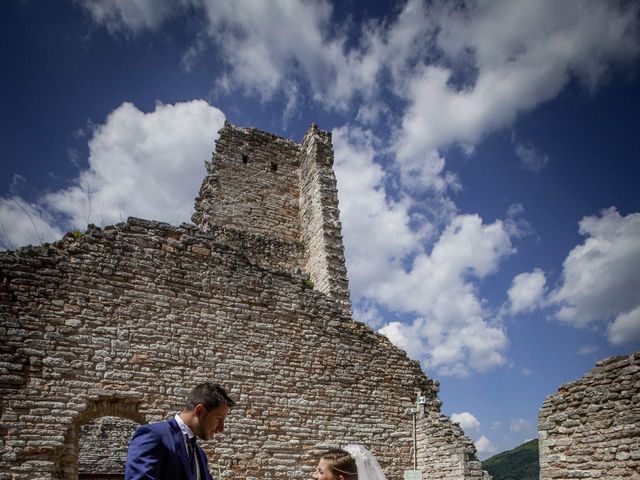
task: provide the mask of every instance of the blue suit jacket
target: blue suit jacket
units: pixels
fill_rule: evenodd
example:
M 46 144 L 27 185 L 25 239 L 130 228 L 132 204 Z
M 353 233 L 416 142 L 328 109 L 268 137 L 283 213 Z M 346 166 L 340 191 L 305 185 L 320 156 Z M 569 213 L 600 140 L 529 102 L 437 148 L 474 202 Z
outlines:
M 133 435 L 128 448 L 125 470 L 125 480 L 151 479 L 158 480 L 196 480 L 195 474 L 191 471 L 183 435 L 175 419 L 171 419 L 162 422 L 140 426 Z M 201 448 L 197 446 L 197 454 L 200 460 L 202 480 L 213 480 L 208 469 L 206 456 Z

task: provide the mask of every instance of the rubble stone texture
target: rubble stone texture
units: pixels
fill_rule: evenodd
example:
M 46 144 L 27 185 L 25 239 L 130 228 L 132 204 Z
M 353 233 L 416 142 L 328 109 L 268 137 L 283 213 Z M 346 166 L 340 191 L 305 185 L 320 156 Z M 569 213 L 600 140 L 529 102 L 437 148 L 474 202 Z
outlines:
M 203 444 L 213 473 L 227 479 L 308 479 L 322 450 L 350 443 L 363 443 L 377 455 L 390 480 L 400 480 L 413 461 L 412 407 L 419 391 L 428 399 L 419 423 L 419 465 L 426 478 L 468 479 L 482 476 L 471 441 L 439 411 L 438 385 L 422 372 L 419 365 L 381 335 L 351 318 L 330 134 L 312 126 L 300 144 L 267 133 L 225 124 L 216 145 L 216 151 L 196 202 L 193 224 L 178 226 L 133 218 L 122 224 L 100 228 L 91 226 L 82 236 L 67 235 L 58 243 L 0 253 L 0 479 L 73 479 L 91 474 L 121 474 L 125 442 L 137 424 L 165 419 L 179 411 L 190 389 L 199 382 L 214 380 L 224 384 L 238 403 L 229 416 L 225 433 Z
M 593 370 L 579 380 L 561 386 L 557 393 L 548 397 L 540 410 L 538 420 L 541 480 L 558 480 L 582 478 L 600 478 L 610 480 L 640 480 L 640 351 L 628 356 L 616 356 L 598 362 Z
M 476 449 L 473 443 L 464 433 L 458 423 L 451 423 L 450 419 L 434 408 L 430 411 L 426 411 L 424 416 L 418 420 L 417 433 L 417 449 L 418 465 L 430 465 L 428 475 L 424 476 L 425 480 L 470 479 L 479 480 L 491 480 L 491 476 L 486 471 L 482 470 L 482 466 L 476 455 Z
M 120 472 L 125 462 L 129 440 L 139 424 L 131 420 L 118 417 L 104 416 L 82 425 L 80 429 L 79 472 L 83 475 L 88 475 L 94 472 Z M 104 454 L 109 451 L 109 455 Z

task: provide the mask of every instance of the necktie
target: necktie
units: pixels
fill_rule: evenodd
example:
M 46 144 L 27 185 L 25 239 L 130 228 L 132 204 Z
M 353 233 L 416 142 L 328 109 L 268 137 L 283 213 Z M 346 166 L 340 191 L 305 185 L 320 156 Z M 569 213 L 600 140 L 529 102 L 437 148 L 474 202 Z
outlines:
M 192 472 L 198 473 L 198 463 L 196 453 L 196 437 L 194 436 L 190 438 L 185 434 L 185 439 L 186 443 L 189 462 Z

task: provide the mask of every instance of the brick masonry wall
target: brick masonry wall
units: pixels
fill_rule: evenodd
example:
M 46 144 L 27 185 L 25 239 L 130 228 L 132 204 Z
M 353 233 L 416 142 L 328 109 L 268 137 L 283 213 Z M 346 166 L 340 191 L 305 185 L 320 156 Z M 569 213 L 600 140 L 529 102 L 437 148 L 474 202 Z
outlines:
M 579 380 L 561 386 L 557 393 L 548 397 L 540 410 L 538 422 L 540 457 L 540 480 L 556 480 L 582 478 L 605 478 L 609 480 L 640 480 L 640 351 L 628 356 L 611 357 L 597 363 L 594 369 Z
M 226 183 L 226 175 L 235 175 L 260 153 L 257 146 L 249 156 L 217 179 L 231 190 L 219 192 L 211 177 L 204 182 L 194 218 L 200 224 L 176 226 L 132 218 L 123 224 L 101 228 L 91 227 L 81 239 L 69 235 L 54 244 L 0 254 L 0 479 L 73 479 L 92 462 L 83 461 L 85 446 L 97 436 L 95 424 L 105 417 L 119 417 L 127 435 L 131 425 L 164 419 L 179 411 L 189 390 L 198 382 L 214 379 L 226 386 L 238 404 L 229 417 L 227 431 L 204 445 L 214 472 L 219 466 L 225 479 L 309 478 L 321 450 L 350 443 L 363 443 L 376 454 L 391 480 L 401 479 L 403 470 L 412 467 L 412 425 L 410 411 L 418 391 L 427 397 L 426 412 L 438 422 L 422 422 L 419 427 L 428 441 L 454 426 L 440 412 L 437 387 L 406 354 L 370 328 L 351 319 L 341 293 L 347 282 L 327 292 L 310 286 L 307 266 L 309 245 L 299 240 L 299 197 L 284 210 L 263 208 L 266 217 L 248 221 L 236 216 L 257 214 L 260 209 L 248 208 L 249 185 Z M 245 146 L 266 141 L 267 148 L 297 150 L 297 144 L 249 129 L 225 125 L 233 140 L 221 135 L 230 145 L 247 134 Z M 324 238 L 341 244 L 336 198 L 316 202 L 311 194 L 308 201 L 320 206 Z M 319 194 L 334 195 L 335 188 L 328 179 L 330 144 L 328 136 L 318 130 L 310 152 L 325 152 L 315 159 L 323 171 Z M 470 440 L 457 434 L 439 447 L 438 454 L 446 458 L 468 448 Z M 341 276 L 341 268 L 334 268 L 341 254 L 334 246 L 327 249 L 326 275 Z M 108 450 L 94 457 L 95 468 L 112 468 L 98 460 L 113 454 Z M 226 212 L 235 196 L 242 205 L 232 216 Z M 466 466 L 447 478 L 469 479 Z M 235 158 L 231 147 L 221 147 L 220 158 Z M 290 185 L 282 198 L 293 199 L 297 187 Z M 265 184 L 263 191 L 275 192 L 280 186 Z M 468 454 L 469 466 L 473 467 L 474 455 Z M 111 433 L 118 429 L 117 423 L 110 423 Z M 222 226 L 212 222 L 219 214 Z

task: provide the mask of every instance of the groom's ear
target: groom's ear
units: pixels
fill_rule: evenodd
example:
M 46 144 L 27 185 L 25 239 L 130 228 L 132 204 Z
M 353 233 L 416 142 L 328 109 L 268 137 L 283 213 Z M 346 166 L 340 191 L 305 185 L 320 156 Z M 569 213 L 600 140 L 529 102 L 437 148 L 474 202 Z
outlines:
M 336 480 L 345 480 L 344 477 L 345 476 L 339 475 L 338 474 L 338 479 Z

